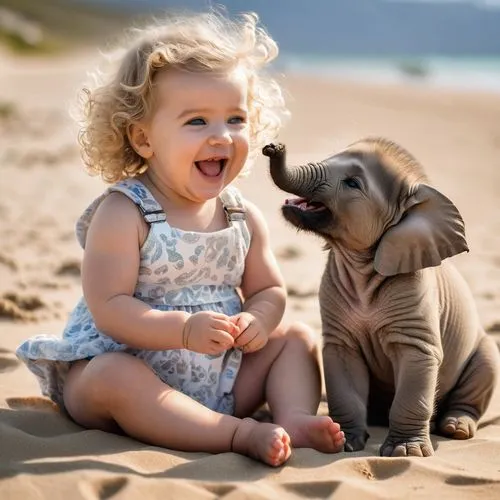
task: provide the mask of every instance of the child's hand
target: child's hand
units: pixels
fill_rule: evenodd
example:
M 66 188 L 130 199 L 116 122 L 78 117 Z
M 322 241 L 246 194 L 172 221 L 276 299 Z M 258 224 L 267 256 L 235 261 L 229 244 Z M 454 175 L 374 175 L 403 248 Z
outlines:
M 259 318 L 247 312 L 243 312 L 230 318 L 239 329 L 241 333 L 235 337 L 235 346 L 241 349 L 245 353 L 249 353 L 257 351 L 264 347 L 268 341 L 268 334 Z
M 183 335 L 183 347 L 192 351 L 207 354 L 218 354 L 231 348 L 234 344 L 234 337 L 238 336 L 240 332 L 239 328 L 230 319 L 227 315 L 209 311 L 202 311 L 193 314 L 188 318 L 184 326 Z

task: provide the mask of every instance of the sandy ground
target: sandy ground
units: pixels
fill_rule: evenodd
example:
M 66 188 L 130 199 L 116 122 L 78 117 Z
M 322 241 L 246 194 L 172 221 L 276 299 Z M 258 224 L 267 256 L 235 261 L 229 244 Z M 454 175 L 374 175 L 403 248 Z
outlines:
M 376 456 L 386 430 L 371 428 L 372 437 L 363 453 L 327 455 L 307 449 L 297 450 L 286 466 L 276 470 L 235 454 L 214 455 L 174 452 L 110 434 L 84 430 L 56 412 L 40 395 L 36 378 L 12 354 L 19 343 L 36 333 L 61 333 L 68 313 L 80 295 L 80 250 L 74 236 L 74 224 L 84 207 L 105 188 L 100 180 L 86 175 L 79 159 L 75 126 L 68 114 L 68 107 L 75 101 L 77 89 L 97 55 L 91 52 L 58 59 L 17 61 L 0 54 L 0 497 L 5 499 L 52 498 L 313 498 L 441 498 L 500 498 L 500 394 L 496 395 L 475 439 L 463 442 L 432 436 L 437 455 L 427 459 L 382 459 Z M 319 160 L 365 135 L 385 135 L 406 147 L 424 164 L 434 184 L 455 202 L 465 219 L 470 252 L 453 258 L 473 290 L 483 325 L 494 335 L 500 336 L 500 219 L 498 210 L 500 178 L 500 95 L 452 92 L 412 86 L 385 87 L 327 81 L 289 75 L 283 77 L 293 117 L 279 138 L 287 144 L 291 164 Z M 287 281 L 290 296 L 287 314 L 310 324 L 321 335 L 317 291 L 325 257 L 320 241 L 313 236 L 299 235 L 281 218 L 279 207 L 285 196 L 272 185 L 264 158 L 260 159 L 249 177 L 239 184 L 245 196 L 261 205 L 271 230 L 272 242 Z

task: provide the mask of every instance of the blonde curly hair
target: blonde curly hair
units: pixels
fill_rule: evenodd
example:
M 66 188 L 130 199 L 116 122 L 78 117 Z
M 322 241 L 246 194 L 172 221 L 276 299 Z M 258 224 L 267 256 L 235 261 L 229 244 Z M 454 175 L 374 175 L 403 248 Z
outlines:
M 260 71 L 278 55 L 278 46 L 259 24 L 258 16 L 254 13 L 245 13 L 233 21 L 220 11 L 212 10 L 206 13 L 173 14 L 143 29 L 131 29 L 129 49 L 117 49 L 108 60 L 113 63 L 111 71 L 106 74 L 101 71 L 95 74 L 93 88 L 85 87 L 81 95 L 80 106 L 82 126 L 79 135 L 83 161 L 91 174 L 99 175 L 107 182 L 114 182 L 137 175 L 147 168 L 142 157 L 133 149 L 128 138 L 129 124 L 148 118 L 153 108 L 153 84 L 158 73 L 174 68 L 192 72 L 227 72 L 241 67 L 248 77 L 249 85 L 248 103 L 249 107 L 250 149 L 249 160 L 253 159 L 264 144 L 274 139 L 287 113 L 280 87 L 274 79 Z M 248 171 L 248 161 L 242 173 Z

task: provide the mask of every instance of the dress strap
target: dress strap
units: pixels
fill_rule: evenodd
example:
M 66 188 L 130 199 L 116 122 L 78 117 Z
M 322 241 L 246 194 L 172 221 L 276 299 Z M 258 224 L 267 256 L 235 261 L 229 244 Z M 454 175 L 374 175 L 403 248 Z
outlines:
M 77 238 L 82 248 L 85 248 L 85 243 L 88 230 L 92 219 L 100 203 L 112 192 L 121 192 L 134 202 L 140 211 L 145 221 L 150 225 L 154 223 L 166 222 L 166 214 L 147 188 L 141 181 L 132 178 L 120 181 L 110 187 L 102 194 L 91 203 L 76 223 L 76 232 Z
M 242 196 L 239 190 L 233 186 L 229 186 L 219 195 L 222 202 L 226 216 L 229 225 L 234 226 L 238 228 L 245 242 L 247 249 L 249 246 L 251 237 L 246 220 L 246 209 L 244 205 Z
M 166 215 L 161 206 L 156 200 L 146 186 L 140 181 L 136 179 L 127 179 L 117 183 L 109 188 L 108 192 L 121 192 L 131 199 L 138 207 L 146 223 L 150 224 L 162 222 L 166 222 Z

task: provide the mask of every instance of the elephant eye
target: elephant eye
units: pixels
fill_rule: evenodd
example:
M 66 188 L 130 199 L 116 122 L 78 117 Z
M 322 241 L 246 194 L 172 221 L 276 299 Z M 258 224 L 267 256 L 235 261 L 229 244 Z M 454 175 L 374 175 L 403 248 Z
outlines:
M 347 178 L 342 181 L 347 187 L 360 190 L 361 189 L 361 185 L 358 179 L 353 177 L 348 177 L 350 178 Z

